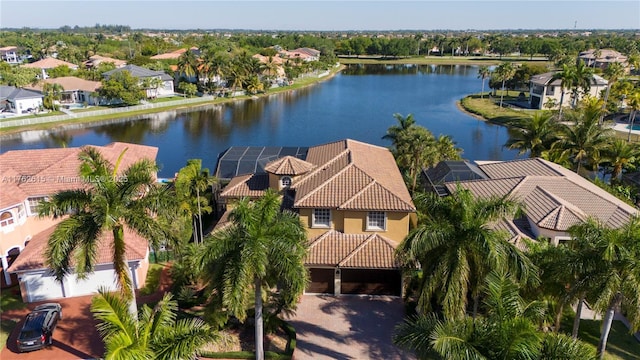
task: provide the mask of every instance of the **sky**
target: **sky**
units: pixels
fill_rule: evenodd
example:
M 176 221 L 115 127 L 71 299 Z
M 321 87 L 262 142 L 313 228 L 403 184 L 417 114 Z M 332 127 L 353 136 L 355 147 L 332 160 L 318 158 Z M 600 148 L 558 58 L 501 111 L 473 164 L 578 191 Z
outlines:
M 127 25 L 135 29 L 237 29 L 260 30 L 309 30 L 332 31 L 363 30 L 487 30 L 520 29 L 640 29 L 640 0 L 607 1 L 573 0 L 550 1 L 546 0 L 531 1 L 527 0 L 469 1 L 456 0 L 442 1 L 429 0 L 409 1 L 370 1 L 354 0 L 332 1 L 277 1 L 263 0 L 259 1 L 177 0 L 170 1 L 158 0 L 123 1 L 77 0 L 60 1 L 56 0 L 0 0 L 0 28 L 58 28 L 65 25 L 92 26 L 96 24 L 108 24 Z

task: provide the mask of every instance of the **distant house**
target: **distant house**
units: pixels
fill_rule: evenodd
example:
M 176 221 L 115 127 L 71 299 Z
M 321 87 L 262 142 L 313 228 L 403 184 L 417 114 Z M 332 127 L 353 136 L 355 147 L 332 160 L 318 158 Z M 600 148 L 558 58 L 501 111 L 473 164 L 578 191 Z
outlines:
M 150 59 L 155 60 L 175 60 L 181 58 L 179 57 L 187 51 L 191 51 L 197 56 L 201 55 L 200 54 L 200 50 L 196 47 L 192 47 L 189 49 L 180 49 L 167 53 L 155 55 L 150 57 Z
M 115 290 L 115 278 L 111 247 L 112 235 L 108 233 L 101 236 L 96 249 L 97 261 L 92 273 L 85 279 L 79 279 L 73 272 L 65 276 L 62 282 L 56 281 L 45 261 L 45 251 L 49 237 L 61 219 L 52 217 L 40 218 L 37 212 L 38 204 L 49 196 L 63 190 L 83 189 L 86 184 L 78 175 L 80 164 L 79 156 L 80 148 L 57 148 L 53 149 L 19 150 L 11 151 L 0 154 L 0 168 L 2 172 L 3 180 L 0 184 L 0 253 L 3 283 L 10 285 L 17 277 L 24 302 L 31 302 L 94 294 L 101 287 Z M 131 272 L 134 288 L 140 288 L 144 285 L 149 264 L 148 257 L 149 252 L 147 240 L 126 228 L 125 240 L 127 265 Z M 158 149 L 154 147 L 123 143 L 112 143 L 107 146 L 94 146 L 110 163 L 121 162 L 121 168 L 125 168 L 142 159 L 155 160 Z
M 60 104 L 77 104 L 100 105 L 100 99 L 93 94 L 101 87 L 101 83 L 99 82 L 87 80 L 71 76 L 67 77 L 51 78 L 41 81 L 31 89 L 42 91 L 45 83 L 58 84 L 62 86 L 64 90 L 61 97 Z
M 292 50 L 286 51 L 281 52 L 281 56 L 285 58 L 294 59 L 299 58 L 306 62 L 317 61 L 320 59 L 320 54 L 321 52 L 315 49 L 309 48 L 300 48 Z
M 0 111 L 9 112 L 17 114 L 24 114 L 36 111 L 42 107 L 43 103 L 43 96 L 41 92 L 9 86 L 0 85 Z
M 156 71 L 130 64 L 129 65 L 103 73 L 103 77 L 107 80 L 114 74 L 125 71 L 129 72 L 134 77 L 139 79 L 141 85 L 145 79 L 150 79 L 154 78 L 161 79 L 163 83 L 158 89 L 146 89 L 147 98 L 173 96 L 174 94 L 174 89 L 173 78 L 169 75 L 161 71 Z
M 550 109 L 555 109 L 559 108 L 562 95 L 561 79 L 552 79 L 556 72 L 549 72 L 532 76 L 530 80 L 530 97 L 529 101 L 531 109 L 547 109 L 546 104 L 551 101 L 556 105 Z M 608 81 L 597 75 L 593 75 L 590 88 L 587 94 L 593 97 L 599 98 L 602 91 L 606 89 L 608 85 Z M 572 96 L 571 89 L 565 89 L 565 93 L 562 106 L 570 106 L 572 102 Z M 579 101 L 584 95 L 580 94 L 577 100 Z
M 504 161 L 447 162 L 438 164 L 435 168 L 424 171 L 426 190 L 436 192 L 442 197 L 457 191 L 458 187 L 469 190 L 476 197 L 504 196 L 519 202 L 523 205 L 524 216 L 496 224 L 497 228 L 507 231 L 516 245 L 524 245 L 519 241 L 524 238 L 536 239 L 540 237 L 549 238 L 554 245 L 570 239 L 569 228 L 574 225 L 581 224 L 591 217 L 612 228 L 621 227 L 633 217 L 640 214 L 637 208 L 627 204 L 581 176 L 557 164 L 538 158 L 520 160 Z
M 16 64 L 20 63 L 20 61 L 17 53 L 18 49 L 16 46 L 8 46 L 0 48 L 0 60 L 6 62 L 10 64 Z
M 277 67 L 275 73 L 271 74 L 267 74 L 277 78 L 281 78 L 285 77 L 284 64 L 286 60 L 281 57 L 277 54 L 271 57 L 267 56 L 264 56 L 260 54 L 256 54 L 251 57 L 258 60 L 262 64 L 266 64 L 270 61 L 274 63 Z M 266 70 L 262 73 L 266 74 L 268 70 Z
M 47 58 L 31 63 L 22 65 L 23 67 L 28 68 L 34 68 L 41 69 L 41 78 L 44 79 L 50 78 L 49 77 L 46 71 L 55 68 L 59 66 L 66 66 L 73 70 L 78 70 L 78 65 L 64 61 L 53 58 L 49 57 L 51 58 Z
M 127 62 L 123 60 L 116 59 L 108 57 L 104 57 L 99 55 L 93 55 L 87 61 L 83 62 L 83 65 L 88 68 L 92 68 L 97 66 L 101 64 L 102 63 L 112 63 L 116 68 L 120 68 L 126 66 Z
M 599 68 L 603 70 L 607 68 L 610 64 L 615 63 L 620 63 L 628 74 L 629 70 L 629 65 L 627 61 L 627 57 L 615 50 L 611 49 L 603 49 L 599 50 L 595 49 L 589 49 L 589 50 L 579 53 L 578 58 L 583 61 L 588 67 L 592 67 Z
M 298 148 L 257 148 L 231 149 L 221 157 L 217 174 L 222 177 L 237 173 L 222 191 L 220 196 L 229 212 L 240 198 L 259 198 L 268 188 L 282 193 L 282 207 L 297 212 L 303 225 L 307 231 L 309 250 L 305 264 L 310 273 L 310 281 L 306 293 L 345 294 L 382 294 L 399 296 L 402 292 L 402 281 L 400 267 L 396 260 L 394 250 L 407 235 L 416 209 L 391 152 L 385 148 L 348 139 L 304 149 Z M 214 231 L 228 225 L 226 212 Z

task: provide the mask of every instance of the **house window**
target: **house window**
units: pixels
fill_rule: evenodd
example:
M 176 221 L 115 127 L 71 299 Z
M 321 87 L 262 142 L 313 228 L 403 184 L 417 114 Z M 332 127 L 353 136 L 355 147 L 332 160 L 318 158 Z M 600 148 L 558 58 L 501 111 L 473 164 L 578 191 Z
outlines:
M 25 217 L 25 208 L 22 204 L 18 206 L 18 219 L 21 219 Z
M 14 224 L 14 219 L 13 215 L 10 211 L 6 211 L 1 214 L 0 215 L 0 227 L 4 227 L 9 225 Z
M 292 181 L 291 177 L 287 176 L 282 176 L 280 180 L 281 184 L 281 188 L 288 188 L 291 186 L 292 182 Z
M 386 230 L 386 216 L 385 212 L 376 211 L 372 211 L 367 213 L 367 230 Z
M 331 214 L 330 209 L 314 209 L 313 211 L 312 222 L 312 227 L 326 227 L 326 228 L 330 227 L 331 221 Z
M 46 200 L 46 197 L 34 197 L 28 199 L 29 205 L 29 214 L 33 216 L 34 216 L 38 214 L 38 206 L 41 201 Z
M 546 88 L 546 92 L 545 95 L 549 96 L 553 96 L 555 93 L 555 86 L 549 86 Z

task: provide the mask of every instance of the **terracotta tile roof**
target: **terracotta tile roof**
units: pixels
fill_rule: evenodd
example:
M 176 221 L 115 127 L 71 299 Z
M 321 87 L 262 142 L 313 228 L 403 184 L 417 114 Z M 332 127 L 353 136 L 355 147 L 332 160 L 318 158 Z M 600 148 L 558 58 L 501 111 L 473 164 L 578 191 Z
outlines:
M 68 67 L 72 69 L 77 69 L 78 65 L 57 59 L 53 58 L 47 58 L 31 63 L 22 65 L 23 67 L 30 68 L 51 69 L 63 65 Z
M 345 268 L 362 268 L 393 269 L 400 268 L 395 258 L 395 247 L 394 242 L 376 233 L 370 234 L 347 234 L 331 230 L 311 240 L 308 255 L 304 265 L 311 266 L 329 266 Z
M 312 169 L 314 165 L 310 163 L 293 156 L 286 156 L 268 163 L 263 170 L 278 175 L 300 175 L 306 173 Z
M 53 226 L 34 236 L 12 265 L 8 269 L 9 272 L 19 272 L 43 269 L 48 268 L 45 264 L 45 252 L 49 238 L 57 226 Z M 125 256 L 128 261 L 144 259 L 147 255 L 148 244 L 147 240 L 128 228 L 126 228 L 124 233 L 126 245 Z M 112 263 L 112 250 L 113 234 L 110 232 L 105 232 L 100 237 L 97 249 L 96 265 Z
M 101 55 L 94 55 L 90 57 L 89 56 L 89 60 L 84 62 L 85 66 L 96 66 L 100 64 L 101 63 L 111 63 L 118 67 L 124 66 L 128 63 L 125 60 L 121 60 L 113 58 L 100 56 Z
M 294 207 L 308 207 L 312 208 L 323 207 L 358 210 L 415 211 L 415 207 L 392 155 L 389 150 L 385 148 L 347 139 L 310 148 L 307 156 L 306 161 L 316 165 L 314 169 L 293 185 L 296 192 Z
M 157 60 L 176 59 L 180 58 L 181 55 L 187 51 L 186 47 L 185 48 L 179 49 L 172 52 L 151 56 L 150 59 Z M 188 50 L 198 53 L 199 48 L 195 47 L 193 47 Z
M 494 196 L 508 196 L 521 202 L 524 206 L 524 210 L 531 222 L 539 227 L 559 231 L 565 231 L 571 226 L 582 222 L 589 217 L 593 217 L 608 226 L 616 228 L 625 224 L 631 217 L 639 214 L 637 209 L 623 202 L 599 187 L 575 173 L 556 164 L 540 159 L 522 160 L 483 164 L 479 162 L 479 166 L 491 179 L 458 182 L 462 187 L 468 189 L 477 196 L 485 197 Z M 455 191 L 457 185 L 449 182 L 446 186 L 450 192 Z M 509 165 L 513 165 L 513 169 L 508 169 Z M 515 176 L 506 178 L 500 176 Z M 536 175 L 527 175 L 528 172 Z
M 62 190 L 79 189 L 86 185 L 79 176 L 80 161 L 78 158 L 81 148 L 60 148 L 55 149 L 21 150 L 9 151 L 0 155 L 0 169 L 3 182 L 3 194 L 0 198 L 0 202 L 4 208 L 13 204 L 5 204 L 10 198 L 3 196 L 8 193 L 26 195 L 19 201 L 23 201 L 28 197 L 50 195 Z M 148 159 L 154 162 L 159 148 L 141 145 L 115 142 L 104 146 L 95 146 L 107 161 L 114 164 L 124 149 L 128 149 L 119 165 L 121 170 L 126 169 L 132 164 L 142 159 Z
M 261 197 L 269 186 L 268 174 L 247 174 L 239 176 L 233 178 L 220 194 L 220 197 L 225 198 L 236 198 L 247 197 L 256 198 Z
M 42 91 L 45 83 L 55 84 L 59 84 L 63 87 L 65 91 L 69 91 L 80 90 L 90 92 L 94 92 L 102 86 L 101 82 L 87 80 L 72 76 L 67 77 L 51 78 L 41 81 L 37 84 L 31 88 Z

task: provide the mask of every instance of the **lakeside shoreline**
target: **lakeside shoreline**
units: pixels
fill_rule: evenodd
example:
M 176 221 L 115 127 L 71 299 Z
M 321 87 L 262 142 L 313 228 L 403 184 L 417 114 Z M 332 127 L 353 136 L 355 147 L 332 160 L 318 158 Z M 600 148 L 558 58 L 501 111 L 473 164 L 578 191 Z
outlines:
M 223 105 L 240 101 L 251 100 L 257 98 L 267 97 L 279 94 L 293 91 L 315 85 L 331 79 L 345 69 L 345 65 L 340 63 L 327 71 L 330 73 L 325 76 L 314 78 L 310 81 L 306 82 L 296 83 L 290 86 L 282 88 L 277 88 L 270 92 L 260 94 L 248 95 L 244 95 L 231 98 L 218 98 L 211 100 L 204 99 L 203 101 L 190 104 L 169 105 L 156 108 L 141 110 L 133 110 L 129 112 L 124 112 L 115 116 L 110 116 L 100 115 L 83 117 L 81 113 L 74 113 L 77 118 L 45 123 L 13 127 L 0 129 L 0 139 L 10 139 L 22 133 L 30 131 L 41 131 L 50 130 L 67 127 L 81 127 L 91 125 L 99 124 L 103 122 L 111 122 L 139 116 L 142 118 L 145 115 L 153 114 L 175 110 L 193 109 L 203 107 L 218 105 Z

